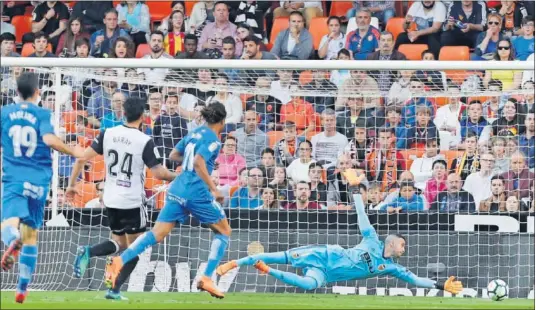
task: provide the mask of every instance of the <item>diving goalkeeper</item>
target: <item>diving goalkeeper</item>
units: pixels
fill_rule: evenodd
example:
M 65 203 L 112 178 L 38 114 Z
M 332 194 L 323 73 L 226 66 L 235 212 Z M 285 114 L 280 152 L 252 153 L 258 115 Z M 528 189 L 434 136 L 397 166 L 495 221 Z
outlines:
M 328 283 L 338 281 L 355 280 L 387 275 L 395 277 L 418 287 L 435 288 L 447 291 L 453 294 L 459 294 L 463 288 L 461 281 L 456 281 L 454 275 L 445 281 L 436 281 L 426 278 L 421 278 L 394 261 L 404 254 L 406 242 L 404 237 L 399 235 L 388 235 L 384 242 L 380 241 L 376 232 L 370 223 L 360 194 L 353 194 L 355 206 L 358 217 L 358 223 L 363 239 L 357 246 L 347 249 L 337 245 L 304 246 L 282 252 L 258 254 L 227 262 L 219 266 L 216 271 L 220 276 L 235 268 L 245 265 L 252 265 L 261 272 L 272 276 L 287 284 L 299 287 L 305 290 L 312 290 L 323 286 Z M 286 272 L 271 268 L 266 264 L 289 264 L 296 268 L 303 268 L 304 277 L 290 272 Z M 357 184 L 362 180 L 356 176 L 355 171 L 349 170 L 346 176 L 350 183 Z

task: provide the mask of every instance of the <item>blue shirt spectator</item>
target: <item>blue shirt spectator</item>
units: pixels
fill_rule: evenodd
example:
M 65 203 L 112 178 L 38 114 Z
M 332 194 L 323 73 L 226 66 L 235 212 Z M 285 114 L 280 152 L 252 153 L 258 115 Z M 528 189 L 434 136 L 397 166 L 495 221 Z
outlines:
M 424 200 L 421 195 L 417 195 L 413 182 L 409 181 L 402 181 L 400 185 L 400 189 L 399 196 L 395 200 L 390 203 L 385 205 L 380 208 L 381 211 L 385 211 L 389 213 L 412 212 L 417 212 L 425 210 L 425 204 Z
M 260 208 L 263 204 L 261 197 L 261 189 L 264 183 L 264 174 L 262 170 L 258 168 L 251 168 L 248 173 L 248 186 L 239 188 L 232 196 L 230 204 L 230 208 L 255 209 Z
M 535 116 L 534 112 L 527 114 L 525 120 L 525 126 L 526 130 L 524 134 L 519 136 L 519 150 L 524 153 L 528 161 L 528 166 L 530 169 L 534 169 L 535 159 Z
M 305 60 L 310 58 L 314 51 L 313 44 L 313 39 L 311 34 L 305 27 L 305 22 L 303 16 L 300 14 L 291 14 L 289 18 L 289 28 L 279 33 L 273 46 L 271 52 L 281 59 L 286 60 L 290 59 L 295 60 Z M 298 40 L 293 38 L 297 35 Z
M 88 101 L 87 108 L 88 116 L 93 118 L 92 123 L 98 123 L 100 126 L 100 121 L 107 112 L 111 111 L 112 103 L 112 98 L 113 94 L 117 92 L 117 86 L 116 82 L 108 81 L 103 81 L 103 85 L 96 89 L 94 93 L 91 96 Z
M 447 14 L 447 20 L 444 25 L 443 32 L 440 40 L 442 46 L 456 46 L 463 45 L 469 47 L 473 47 L 480 32 L 483 32 L 486 22 L 486 14 L 487 16 L 486 4 L 482 1 L 466 1 L 452 1 L 448 7 Z M 469 17 L 466 12 L 470 12 Z
M 90 39 L 91 49 L 90 55 L 95 56 L 101 57 L 105 57 L 109 54 L 115 40 L 119 37 L 129 37 L 128 32 L 118 27 L 118 12 L 114 9 L 110 9 L 105 13 L 104 20 L 105 25 L 104 29 L 98 30 L 92 34 Z
M 416 122 L 416 110 L 417 106 L 423 105 L 427 106 L 430 110 L 430 114 L 433 119 L 435 115 L 435 111 L 434 106 L 427 98 L 423 97 L 416 98 L 410 99 L 402 109 L 401 113 L 404 125 L 407 126 L 414 126 Z
M 515 51 L 515 59 L 520 60 L 527 60 L 528 56 L 534 53 L 535 49 L 535 41 L 534 33 L 535 29 L 534 22 L 534 17 L 527 16 L 522 19 L 522 30 L 523 34 L 514 39 L 512 43 Z
M 367 55 L 371 53 L 375 52 L 379 45 L 378 43 L 380 35 L 379 30 L 369 24 L 370 22 L 370 13 L 365 11 L 359 11 L 356 17 L 358 28 L 354 31 L 350 32 L 347 36 L 346 43 L 346 49 L 351 52 L 355 60 L 366 60 Z

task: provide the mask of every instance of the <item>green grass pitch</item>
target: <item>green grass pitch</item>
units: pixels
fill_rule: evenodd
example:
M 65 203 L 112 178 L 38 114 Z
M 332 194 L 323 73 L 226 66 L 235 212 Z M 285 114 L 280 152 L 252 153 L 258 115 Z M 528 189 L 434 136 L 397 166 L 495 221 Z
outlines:
M 534 309 L 534 300 L 522 299 L 511 299 L 499 302 L 483 299 L 461 298 L 421 297 L 362 296 L 352 295 L 345 296 L 330 294 L 275 294 L 227 293 L 224 300 L 217 300 L 204 293 L 124 293 L 129 301 L 110 301 L 103 298 L 105 292 L 30 292 L 25 303 L 21 305 L 14 302 L 14 292 L 1 291 L 1 309 Z

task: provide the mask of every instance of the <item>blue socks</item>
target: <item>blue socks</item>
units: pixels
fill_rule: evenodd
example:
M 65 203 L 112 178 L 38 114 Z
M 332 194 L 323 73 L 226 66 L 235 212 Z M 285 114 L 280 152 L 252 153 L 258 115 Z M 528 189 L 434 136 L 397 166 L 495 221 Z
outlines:
M 305 277 L 299 276 L 293 273 L 281 271 L 270 267 L 268 274 L 285 283 L 294 286 L 301 288 L 305 290 L 312 290 L 317 288 L 317 282 L 314 278 L 306 276 Z
M 229 237 L 221 234 L 216 234 L 212 242 L 211 248 L 207 264 L 204 273 L 204 275 L 210 278 L 214 272 L 223 256 L 228 245 Z
M 18 229 L 14 227 L 9 225 L 5 225 L 1 232 L 1 237 L 2 241 L 6 247 L 9 247 L 13 241 L 19 238 L 20 238 L 20 233 Z
M 28 286 L 30 282 L 36 266 L 37 260 L 37 255 L 38 251 L 37 246 L 33 245 L 23 245 L 20 253 L 19 264 L 19 281 L 17 287 L 17 292 L 22 293 L 26 292 Z
M 285 252 L 275 252 L 273 253 L 264 253 L 250 256 L 239 259 L 236 261 L 238 266 L 247 265 L 252 266 L 250 265 L 254 265 L 256 261 L 261 260 L 267 264 L 288 264 L 288 261 L 287 256 Z
M 152 246 L 157 243 L 156 239 L 152 231 L 148 231 L 141 236 L 136 239 L 120 256 L 124 265 L 125 265 L 140 254 L 144 252 L 147 248 Z

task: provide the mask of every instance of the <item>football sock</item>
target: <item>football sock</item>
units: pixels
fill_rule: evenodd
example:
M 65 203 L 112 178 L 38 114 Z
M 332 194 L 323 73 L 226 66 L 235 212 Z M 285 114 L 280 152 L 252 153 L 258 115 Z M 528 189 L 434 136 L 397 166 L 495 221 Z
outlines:
M 210 278 L 214 272 L 224 254 L 229 242 L 229 237 L 221 234 L 216 234 L 212 242 L 211 248 L 207 264 L 204 273 L 204 275 Z
M 254 265 L 256 261 L 261 260 L 267 264 L 288 264 L 288 261 L 287 256 L 285 252 L 276 252 L 272 253 L 266 253 L 258 254 L 246 257 L 239 259 L 236 261 L 238 266 L 247 265 Z
M 17 287 L 17 292 L 22 293 L 26 292 L 28 286 L 30 282 L 36 266 L 37 260 L 37 255 L 38 251 L 37 246 L 33 245 L 23 245 L 21 251 L 19 262 L 19 281 Z
M 117 242 L 113 240 L 107 240 L 105 241 L 100 243 L 92 246 L 89 248 L 89 256 L 92 257 L 104 256 L 113 254 L 119 252 L 120 248 Z
M 305 277 L 299 276 L 293 273 L 281 271 L 270 267 L 268 274 L 285 283 L 294 286 L 301 288 L 305 290 L 312 290 L 317 288 L 317 282 L 314 278 L 306 276 Z
M 126 281 L 129 277 L 132 272 L 135 268 L 139 260 L 139 256 L 136 256 L 136 257 L 124 265 L 119 274 L 116 280 L 113 290 L 114 293 L 119 293 L 121 287 Z
M 2 241 L 6 247 L 9 247 L 13 241 L 19 238 L 20 238 L 20 233 L 18 229 L 10 225 L 5 225 L 2 230 L 1 233 L 1 237 Z
M 156 239 L 152 231 L 146 232 L 135 240 L 120 256 L 122 260 L 123 266 L 127 264 L 130 261 L 136 258 L 140 254 L 145 251 L 148 247 L 152 246 L 157 243 Z

